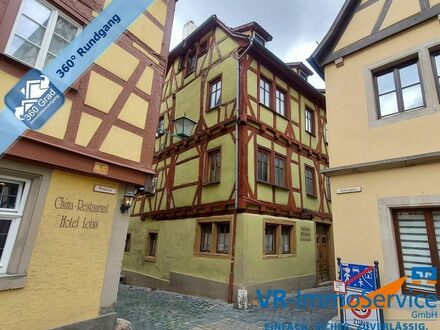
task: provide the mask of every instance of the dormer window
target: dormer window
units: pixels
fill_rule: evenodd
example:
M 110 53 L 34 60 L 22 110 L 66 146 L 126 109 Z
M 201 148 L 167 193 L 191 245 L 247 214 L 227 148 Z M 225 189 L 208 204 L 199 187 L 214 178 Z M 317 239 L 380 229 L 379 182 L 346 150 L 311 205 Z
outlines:
M 263 37 L 256 32 L 254 34 L 254 39 L 260 43 L 261 43 L 264 47 L 266 42 L 265 39 Z
M 300 76 L 302 78 L 307 81 L 308 79 L 308 75 L 301 70 L 299 68 L 298 73 Z

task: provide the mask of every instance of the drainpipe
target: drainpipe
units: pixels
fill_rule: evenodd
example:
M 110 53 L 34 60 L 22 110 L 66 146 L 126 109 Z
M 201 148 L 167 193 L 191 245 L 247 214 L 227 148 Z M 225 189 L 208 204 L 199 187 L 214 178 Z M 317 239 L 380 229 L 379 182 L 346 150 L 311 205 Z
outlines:
M 239 169 L 238 170 L 239 164 L 238 158 L 239 156 L 239 131 L 240 109 L 241 104 L 240 103 L 240 83 L 241 61 L 242 59 L 247 53 L 253 44 L 254 40 L 252 36 L 248 39 L 250 41 L 248 46 L 242 54 L 238 57 L 237 62 L 237 72 L 236 95 L 236 111 L 235 134 L 235 178 L 234 195 L 235 201 L 233 219 L 232 237 L 231 252 L 231 259 L 229 279 L 228 296 L 228 303 L 233 303 L 234 272 L 235 260 L 235 246 L 236 242 L 237 222 L 238 205 L 239 199 L 238 177 Z

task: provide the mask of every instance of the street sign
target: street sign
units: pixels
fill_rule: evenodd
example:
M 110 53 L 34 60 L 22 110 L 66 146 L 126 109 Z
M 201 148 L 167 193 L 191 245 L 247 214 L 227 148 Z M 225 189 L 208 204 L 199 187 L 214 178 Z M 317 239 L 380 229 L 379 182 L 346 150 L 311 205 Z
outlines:
M 341 281 L 334 281 L 333 284 L 333 291 L 336 293 L 340 293 L 345 294 L 346 292 L 346 287 L 345 282 Z
M 380 309 L 343 309 L 344 317 L 344 324 L 348 326 L 350 330 L 351 329 L 378 329 L 379 325 L 381 321 Z M 346 295 L 347 299 L 353 300 L 355 296 L 363 296 L 358 291 L 348 288 Z
M 345 282 L 347 288 L 354 288 L 362 290 L 369 292 L 377 290 L 377 287 L 375 278 L 374 267 L 365 265 L 343 263 L 340 270 L 341 272 L 341 280 Z

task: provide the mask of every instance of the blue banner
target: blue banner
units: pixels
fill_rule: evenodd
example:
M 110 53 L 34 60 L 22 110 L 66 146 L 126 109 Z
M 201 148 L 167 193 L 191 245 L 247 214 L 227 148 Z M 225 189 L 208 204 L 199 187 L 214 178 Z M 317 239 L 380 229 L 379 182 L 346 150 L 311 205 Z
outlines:
M 144 12 L 152 2 L 152 0 L 113 0 L 69 45 L 64 48 L 60 54 L 41 71 L 34 69 L 28 72 L 5 97 L 7 108 L 0 112 L 0 155 L 7 151 L 18 138 L 28 129 L 40 129 L 64 103 L 64 92 L 88 70 L 93 63 L 110 45 L 116 41 L 135 20 L 138 16 Z

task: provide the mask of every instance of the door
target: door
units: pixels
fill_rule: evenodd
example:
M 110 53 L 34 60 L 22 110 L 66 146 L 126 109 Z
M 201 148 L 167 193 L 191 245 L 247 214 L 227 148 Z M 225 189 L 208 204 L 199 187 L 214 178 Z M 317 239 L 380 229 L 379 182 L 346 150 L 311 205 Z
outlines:
M 321 224 L 316 224 L 316 265 L 317 279 L 318 283 L 324 282 L 330 280 L 329 253 L 329 226 Z

